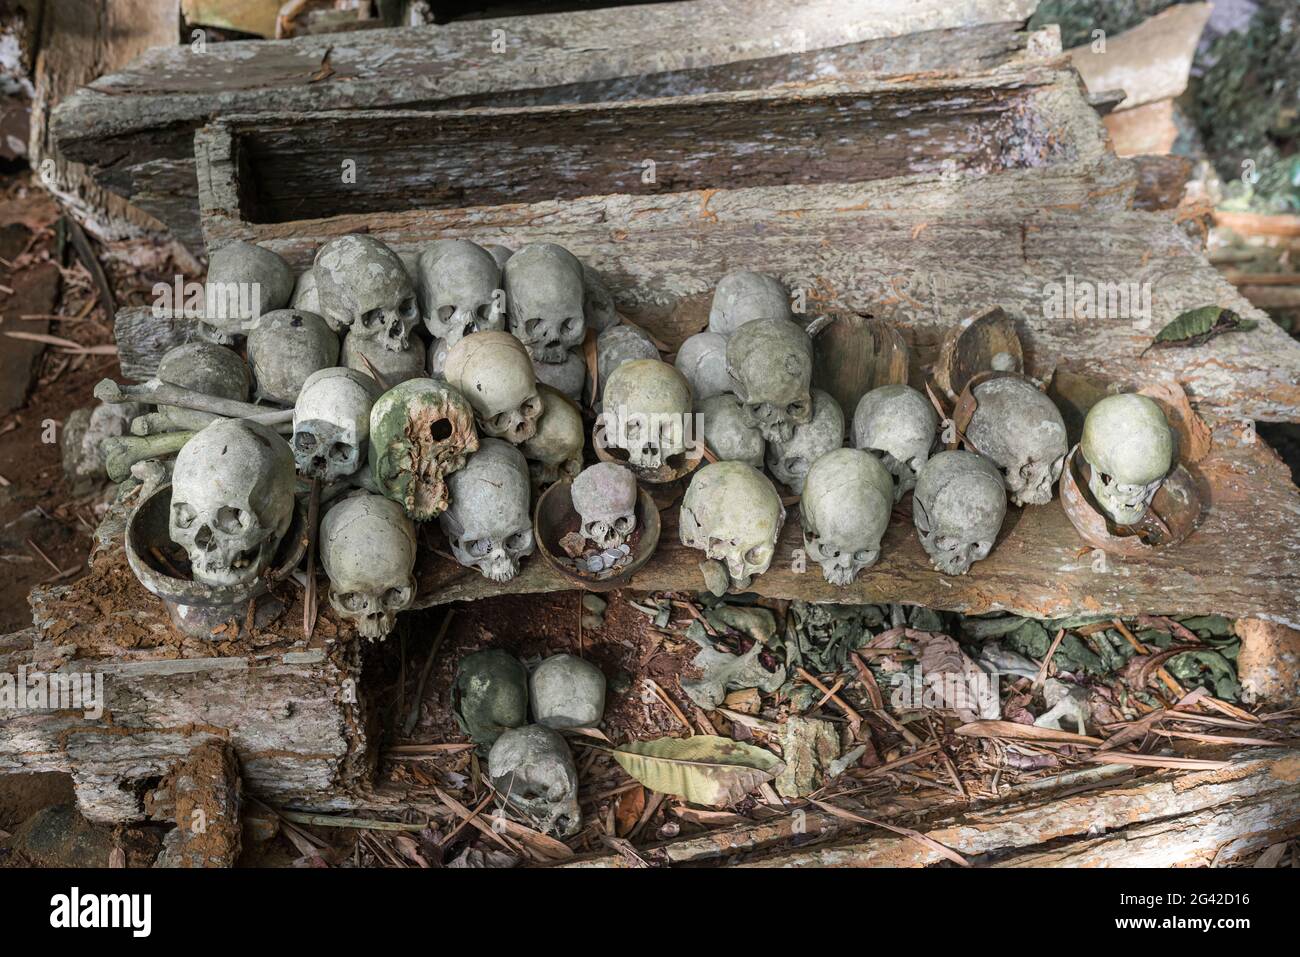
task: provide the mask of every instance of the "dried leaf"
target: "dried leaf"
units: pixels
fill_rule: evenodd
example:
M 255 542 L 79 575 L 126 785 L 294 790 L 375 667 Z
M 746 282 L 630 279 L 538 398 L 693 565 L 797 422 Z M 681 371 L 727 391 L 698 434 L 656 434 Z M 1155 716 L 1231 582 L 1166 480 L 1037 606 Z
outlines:
M 653 791 L 678 796 L 693 803 L 716 806 L 736 802 L 753 789 L 769 781 L 784 768 L 782 762 L 771 753 L 758 747 L 711 735 L 697 735 L 690 738 L 666 738 L 628 743 L 612 752 L 616 761 L 634 778 Z
M 1183 312 L 1160 330 L 1142 355 L 1153 348 L 1187 347 L 1200 345 L 1228 331 L 1248 331 L 1257 327 L 1258 323 L 1254 320 L 1243 319 L 1231 310 L 1215 305 L 1209 305 Z

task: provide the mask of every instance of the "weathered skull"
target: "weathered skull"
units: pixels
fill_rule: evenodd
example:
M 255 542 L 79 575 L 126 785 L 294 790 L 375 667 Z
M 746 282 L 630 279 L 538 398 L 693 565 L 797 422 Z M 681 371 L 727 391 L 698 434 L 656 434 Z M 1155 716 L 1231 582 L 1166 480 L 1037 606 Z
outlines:
M 939 421 L 937 413 L 927 398 L 916 390 L 900 383 L 878 387 L 865 394 L 859 402 L 853 417 L 853 438 L 855 447 L 876 454 L 895 479 L 895 500 L 899 499 L 915 486 L 917 474 L 935 448 Z
M 674 367 L 658 359 L 643 359 L 625 363 L 613 371 L 604 388 L 601 418 L 605 426 L 606 446 L 626 450 L 629 464 L 641 468 L 655 469 L 665 465 L 676 469 L 683 464 L 687 443 L 688 422 L 692 412 L 692 398 L 688 382 Z
M 321 317 L 313 313 L 285 309 L 265 313 L 248 335 L 247 353 L 255 384 L 255 394 L 261 400 L 268 400 L 293 406 L 306 378 L 319 370 L 337 366 L 340 348 L 338 338 Z
M 594 727 L 600 722 L 604 712 L 606 681 L 601 669 L 583 659 L 569 654 L 556 654 L 542 661 L 530 676 L 530 698 L 534 715 L 538 723 L 554 729 Z
M 793 320 L 793 315 L 788 291 L 780 281 L 767 275 L 742 270 L 730 273 L 720 280 L 714 292 L 708 324 L 709 331 L 728 337 L 746 323 L 759 319 L 776 319 Z
M 488 758 L 488 771 L 500 806 L 518 813 L 539 830 L 562 837 L 572 837 L 581 827 L 581 814 L 578 802 L 578 777 L 576 767 L 567 744 L 560 733 L 541 724 L 506 730 L 492 746 Z
M 619 322 L 619 318 L 614 300 L 601 276 L 584 262 L 582 268 L 584 287 L 584 314 L 586 327 L 599 333 Z
M 368 442 L 370 411 L 381 390 L 371 377 L 353 370 L 336 367 L 314 372 L 304 383 L 294 407 L 292 446 L 298 470 L 302 475 L 329 483 L 351 476 L 362 467 Z
M 690 383 L 697 401 L 732 390 L 733 385 L 726 368 L 726 338 L 718 333 L 706 331 L 694 335 L 686 339 L 679 348 L 674 363 Z
M 531 360 L 519 341 L 506 332 L 488 331 L 466 336 L 448 350 L 444 371 L 447 383 L 461 392 L 472 406 L 480 429 L 488 436 L 503 438 L 516 445 L 535 435 L 542 407 Z
M 973 562 L 988 556 L 1001 528 L 1006 509 L 1006 492 L 1000 471 L 990 460 L 972 452 L 954 450 L 940 452 L 928 459 L 919 472 L 913 498 L 913 521 L 923 546 L 938 571 L 952 575 L 966 574 Z
M 471 653 L 460 660 L 457 667 L 453 698 L 456 719 L 463 731 L 483 750 L 489 748 L 504 731 L 524 726 L 528 719 L 528 674 L 522 663 L 513 655 L 503 649 L 491 648 Z
M 601 395 L 611 375 L 618 367 L 627 362 L 644 359 L 660 359 L 659 353 L 646 331 L 634 326 L 619 323 L 600 333 L 596 339 L 597 361 L 597 396 Z
M 505 293 L 502 287 L 500 267 L 489 251 L 468 240 L 448 239 L 431 242 L 420 252 L 417 269 L 419 296 L 426 326 L 435 337 L 446 341 L 450 348 L 463 337 L 476 332 L 506 329 Z
M 582 355 L 575 351 L 569 351 L 563 363 L 540 363 L 533 361 L 534 372 L 538 383 L 544 383 L 562 393 L 575 402 L 580 402 L 586 381 L 587 370 Z
M 416 557 L 416 529 L 397 504 L 381 496 L 360 492 L 345 497 L 326 512 L 320 524 L 320 552 L 322 564 L 330 582 L 329 602 L 339 615 L 355 623 L 360 634 L 369 639 L 382 638 L 393 630 L 397 613 L 410 606 L 416 595 L 416 583 L 412 573 Z
M 742 590 L 750 585 L 753 577 L 767 571 L 775 554 L 775 546 L 785 518 L 785 510 L 771 480 L 757 470 L 740 462 L 718 462 L 706 465 L 695 474 L 683 499 L 679 519 L 681 541 L 684 545 L 704 551 L 708 559 L 724 563 L 732 590 Z
M 810 391 L 813 355 L 812 342 L 806 331 L 789 319 L 756 319 L 741 326 L 729 336 L 727 351 L 727 371 L 733 382 L 735 394 L 740 398 L 748 413 L 767 441 L 789 441 L 795 426 L 810 422 L 813 412 Z
M 217 338 L 222 341 L 233 341 L 233 337 L 245 333 L 247 323 L 268 312 L 280 309 L 287 304 L 294 289 L 294 274 L 285 260 L 273 251 L 244 241 L 234 241 L 211 253 L 206 281 L 203 324 L 217 333 Z
M 410 379 L 425 377 L 426 347 L 421 339 L 413 336 L 405 350 L 395 351 L 388 349 L 376 339 L 348 334 L 343 338 L 342 361 L 344 366 L 372 377 L 377 373 L 390 388 Z
M 294 505 L 294 457 L 286 440 L 266 426 L 237 419 L 220 419 L 202 429 L 178 453 L 173 471 L 169 531 L 171 539 L 187 551 L 194 580 L 209 585 L 228 586 L 251 583 L 267 568 L 292 520 Z
M 841 586 L 850 584 L 862 570 L 874 564 L 879 559 L 881 539 L 888 525 L 894 500 L 894 481 L 882 464 L 871 454 L 857 449 L 841 448 L 820 457 L 807 473 L 800 505 L 804 544 L 808 556 L 820 565 L 827 582 Z
M 513 250 L 501 244 L 484 244 L 483 247 L 493 258 L 497 265 L 499 270 L 504 270 L 505 265 L 508 260 L 513 254 Z
M 636 510 L 639 492 L 635 477 L 630 470 L 616 463 L 602 462 L 589 467 L 575 478 L 571 487 L 571 501 L 581 520 L 580 531 L 582 536 L 602 549 L 614 547 L 624 543 L 636 527 Z
M 373 478 L 380 491 L 388 498 L 402 505 L 409 517 L 421 522 L 436 517 L 448 506 L 446 476 L 464 466 L 467 455 L 480 447 L 471 407 L 455 389 L 431 379 L 414 378 L 393 387 L 376 401 L 371 411 L 368 455 Z
M 449 476 L 450 505 L 438 518 L 456 559 L 464 566 L 478 568 L 485 578 L 498 582 L 508 581 L 518 574 L 520 561 L 534 551 L 530 506 L 531 487 L 527 464 L 521 452 L 510 444 L 498 439 L 484 438 L 478 450 L 469 456 L 464 468 Z
M 445 366 L 449 348 L 444 340 L 434 339 L 427 350 L 427 358 L 426 367 L 429 377 L 445 381 Z
M 320 314 L 319 296 L 314 273 L 310 267 L 297 277 L 290 303 L 290 308 Z
M 247 402 L 251 392 L 251 375 L 247 364 L 231 349 L 208 342 L 191 342 L 173 347 L 160 358 L 156 376 L 161 381 L 207 395 Z M 156 431 L 200 429 L 217 418 L 214 414 L 160 405 L 156 414 L 160 424 Z
M 504 275 L 510 330 L 527 348 L 530 355 L 539 362 L 556 363 L 564 361 L 566 351 L 582 342 L 585 334 L 584 287 L 581 263 L 563 247 L 549 243 L 533 243 L 525 246 L 511 256 L 504 267 Z
M 574 478 L 581 471 L 585 438 L 585 431 L 581 412 L 568 398 L 548 386 L 539 384 L 538 391 L 543 407 L 535 435 L 518 446 L 527 460 L 534 483 L 540 487 L 565 478 Z
M 1018 377 L 1008 376 L 989 379 L 975 386 L 972 393 L 977 405 L 964 435 L 974 449 L 990 459 L 1002 470 L 1012 502 L 1017 505 L 1042 505 L 1051 501 L 1054 485 L 1059 478 L 1068 448 L 1065 426 L 1061 415 L 1052 400 L 1026 380 Z
M 766 463 L 773 476 L 797 494 L 802 494 L 804 487 L 804 479 L 812 465 L 828 452 L 842 447 L 844 443 L 844 417 L 838 401 L 822 390 L 813 389 L 811 393 L 813 405 L 812 421 L 795 427 L 792 437 L 787 441 L 775 441 L 768 443 L 766 450 Z
M 716 395 L 697 403 L 696 408 L 702 420 L 702 439 L 713 452 L 719 460 L 743 462 L 760 469 L 764 466 L 765 442 L 758 428 L 747 414 L 739 400 L 731 393 Z
M 1167 421 L 1158 404 L 1148 397 L 1135 394 L 1119 394 L 1104 398 L 1090 409 L 1085 420 L 1079 451 L 1090 466 L 1089 488 L 1099 506 L 1116 522 L 1122 525 L 1131 525 L 1140 521 L 1173 464 L 1174 439 Z
M 420 320 L 419 308 L 413 283 L 400 258 L 383 243 L 369 236 L 353 234 L 332 239 L 318 250 L 313 266 L 321 314 L 335 331 L 374 339 L 392 352 L 408 349 L 411 331 Z

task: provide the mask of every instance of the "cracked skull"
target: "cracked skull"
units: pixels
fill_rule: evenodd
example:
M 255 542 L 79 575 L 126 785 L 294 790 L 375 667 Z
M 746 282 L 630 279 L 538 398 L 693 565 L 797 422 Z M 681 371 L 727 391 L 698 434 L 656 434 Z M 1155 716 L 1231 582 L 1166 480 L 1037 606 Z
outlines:
M 732 591 L 747 588 L 754 577 L 767 570 L 775 554 L 775 547 L 786 514 L 772 481 L 754 468 L 739 462 L 710 463 L 697 472 L 690 484 L 682 502 L 679 519 L 681 541 L 685 546 L 702 550 L 708 559 L 724 564 Z
M 540 362 L 557 363 L 564 361 L 567 350 L 580 344 L 585 337 L 584 288 L 582 264 L 562 246 L 549 243 L 535 243 L 524 246 L 509 258 L 503 271 L 510 330 L 527 348 L 530 355 Z
M 294 407 L 292 446 L 298 471 L 304 476 L 330 483 L 354 474 L 362 467 L 369 435 L 370 412 L 381 391 L 372 378 L 353 370 L 336 367 L 314 372 L 304 383 Z
M 972 392 L 977 406 L 965 430 L 965 437 L 972 448 L 990 459 L 1002 470 L 1012 502 L 1017 505 L 1042 505 L 1051 501 L 1055 482 L 1059 479 L 1068 448 L 1065 426 L 1061 415 L 1051 399 L 1026 380 L 1014 375 L 989 379 L 975 386 Z
M 541 831 L 563 837 L 572 837 L 581 827 L 581 814 L 578 802 L 578 775 L 569 747 L 559 732 L 540 724 L 505 730 L 492 746 L 488 758 L 488 771 L 500 806 L 513 811 Z
M 841 448 L 820 457 L 808 472 L 800 503 L 804 543 L 808 556 L 820 565 L 827 583 L 842 586 L 850 584 L 862 570 L 874 564 L 880 556 L 880 543 L 890 519 L 894 489 L 892 477 L 873 455 L 857 449 Z
M 312 268 L 322 315 L 335 331 L 372 339 L 386 349 L 400 352 L 408 349 L 412 329 L 420 322 L 420 311 L 414 286 L 400 258 L 385 244 L 369 236 L 352 234 L 336 238 L 323 245 L 317 253 Z
M 813 389 L 811 393 L 813 405 L 813 417 L 805 424 L 796 426 L 790 440 L 769 442 L 766 449 L 766 463 L 771 474 L 797 494 L 803 493 L 805 477 L 814 463 L 826 454 L 844 445 L 844 417 L 838 402 L 825 391 Z
M 895 480 L 895 500 L 899 499 L 915 486 L 918 472 L 928 459 L 936 446 L 939 418 L 929 400 L 918 391 L 905 385 L 896 384 L 879 387 L 865 394 L 859 402 L 853 417 L 853 443 L 855 447 L 876 454 Z
M 573 482 L 571 489 L 571 501 L 581 520 L 580 531 L 582 536 L 602 549 L 614 547 L 624 543 L 636 527 L 636 508 L 639 494 L 635 477 L 629 469 L 616 463 L 602 462 L 589 467 L 581 472 Z
M 170 538 L 188 552 L 194 580 L 208 585 L 229 586 L 251 583 L 267 568 L 292 519 L 295 504 L 293 455 L 286 440 L 266 426 L 235 419 L 220 419 L 199 431 L 178 453 L 174 467 L 169 528 Z
M 658 359 L 643 359 L 624 363 L 614 370 L 604 388 L 601 419 L 605 427 L 604 438 L 607 448 L 618 448 L 626 451 L 628 464 L 637 468 L 656 469 L 665 466 L 676 469 L 683 465 L 686 457 L 688 424 L 692 414 L 692 398 L 688 382 L 674 367 Z
M 580 410 L 566 397 L 554 389 L 539 384 L 538 391 L 543 407 L 536 434 L 518 446 L 527 460 L 534 483 L 540 487 L 565 478 L 574 478 L 581 471 L 585 436 L 584 424 Z
M 416 533 L 414 525 L 397 504 L 381 496 L 362 492 L 350 495 L 329 508 L 322 519 L 320 529 L 320 552 L 322 564 L 330 582 L 329 602 L 339 615 L 355 623 L 359 633 L 369 639 L 383 638 L 393 630 L 397 613 L 409 607 L 415 598 L 416 584 L 412 573 L 416 557 Z
M 431 242 L 419 254 L 417 272 L 420 301 L 426 326 L 435 337 L 446 341 L 448 347 L 455 346 L 464 336 L 483 331 L 501 331 L 506 327 L 505 293 L 502 287 L 501 270 L 491 252 L 468 240 L 450 239 Z
M 484 438 L 477 452 L 469 456 L 464 468 L 448 476 L 451 504 L 439 517 L 440 525 L 458 562 L 465 566 L 477 568 L 488 579 L 497 582 L 509 581 L 518 574 L 520 561 L 535 550 L 530 509 L 531 484 L 526 462 L 519 449 L 499 439 Z
M 1097 503 L 1110 518 L 1122 525 L 1131 525 L 1140 521 L 1173 465 L 1174 445 L 1173 434 L 1159 405 L 1147 396 L 1126 393 L 1106 397 L 1094 405 L 1087 414 L 1079 449 L 1090 467 L 1089 488 Z
M 288 405 L 294 404 L 305 381 L 315 372 L 338 365 L 340 347 L 338 338 L 321 317 L 312 313 L 286 309 L 265 313 L 249 333 L 247 341 L 247 353 L 255 385 L 255 394 L 258 398 Z
M 812 342 L 805 330 L 792 321 L 783 319 L 757 319 L 744 324 L 729 337 L 727 349 L 727 370 L 733 382 L 735 393 L 767 441 L 789 441 L 796 426 L 810 422 L 813 411 L 810 390 L 813 356 Z
M 1000 470 L 990 460 L 972 452 L 954 450 L 940 452 L 928 459 L 918 476 L 913 498 L 913 521 L 923 546 L 938 571 L 952 575 L 966 574 L 973 562 L 988 557 L 1001 527 L 1006 510 L 1006 493 Z
M 793 319 L 789 293 L 780 281 L 770 276 L 750 271 L 741 270 L 730 273 L 719 281 L 713 296 L 708 323 L 709 331 L 728 338 L 745 323 L 759 319 Z
M 764 464 L 766 444 L 757 426 L 746 413 L 740 401 L 731 392 L 713 396 L 697 404 L 697 411 L 701 419 L 702 439 L 721 461 L 742 461 L 760 470 Z
M 518 444 L 534 437 L 542 407 L 531 360 L 519 341 L 508 333 L 491 330 L 466 336 L 448 350 L 444 371 L 446 382 L 461 393 L 473 407 L 480 429 L 487 435 Z

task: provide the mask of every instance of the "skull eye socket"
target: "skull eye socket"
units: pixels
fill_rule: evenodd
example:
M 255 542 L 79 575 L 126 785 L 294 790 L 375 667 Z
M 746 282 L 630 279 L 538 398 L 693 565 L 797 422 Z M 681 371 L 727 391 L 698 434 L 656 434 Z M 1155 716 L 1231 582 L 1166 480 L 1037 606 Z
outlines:
M 861 563 L 868 561 L 875 554 L 874 551 L 866 549 L 860 549 L 854 552 L 853 557 L 854 561 Z
M 187 504 L 183 503 L 179 503 L 173 507 L 173 518 L 176 525 L 181 528 L 189 528 L 195 522 L 196 514 L 195 510 Z
M 417 313 L 417 307 L 414 297 L 409 297 L 401 302 L 398 307 L 399 315 L 404 319 L 412 319 Z
M 293 439 L 295 448 L 303 452 L 310 452 L 317 444 L 315 436 L 308 432 L 300 432 L 295 434 Z
M 632 520 L 630 516 L 623 516 L 618 518 L 614 522 L 614 527 L 617 531 L 625 533 L 632 527 Z
M 505 541 L 504 546 L 509 552 L 517 551 L 526 547 L 528 543 L 529 533 L 522 530 L 511 535 Z
M 382 309 L 373 309 L 365 312 L 361 316 L 361 323 L 363 327 L 369 329 L 373 328 L 382 322 Z
M 454 314 L 455 308 L 451 305 L 445 305 L 440 307 L 436 311 L 436 315 L 440 322 L 445 323 L 449 322 Z
M 787 414 L 793 417 L 797 417 L 804 414 L 806 407 L 805 403 L 801 402 L 794 402 L 787 405 L 786 410 Z
M 571 335 L 576 332 L 579 326 L 579 320 L 574 317 L 569 317 L 564 319 L 561 325 L 561 335 Z
M 381 601 L 386 608 L 401 607 L 408 603 L 410 589 L 405 586 L 398 588 L 389 588 L 383 594 Z
M 491 422 L 492 426 L 499 430 L 503 430 L 509 426 L 512 413 L 509 411 L 503 411 L 492 417 Z
M 340 462 L 345 461 L 350 457 L 352 451 L 352 447 L 345 443 L 338 442 L 333 444 L 329 450 L 328 454 L 330 458 Z
M 521 406 L 522 413 L 526 416 L 531 417 L 541 412 L 541 401 L 539 396 L 533 395 L 524 401 Z
M 491 541 L 485 538 L 477 540 L 463 541 L 461 545 L 462 549 L 474 557 L 482 557 L 487 555 L 491 550 Z
M 524 324 L 524 330 L 527 335 L 531 336 L 535 336 L 543 320 L 539 317 L 534 317 L 527 320 Z
M 767 549 L 759 546 L 755 546 L 746 551 L 744 555 L 744 560 L 747 564 L 754 565 L 762 564 L 767 554 Z
M 224 532 L 233 533 L 240 531 L 245 522 L 246 512 L 241 509 L 229 506 L 223 506 L 217 512 L 215 522 L 216 527 Z
M 364 595 L 358 592 L 347 592 L 339 597 L 339 603 L 347 610 L 353 612 L 359 612 L 364 611 L 366 604 L 366 599 Z
M 485 303 L 478 306 L 475 311 L 475 317 L 481 321 L 485 321 L 489 319 L 491 313 L 492 305 L 491 303 Z

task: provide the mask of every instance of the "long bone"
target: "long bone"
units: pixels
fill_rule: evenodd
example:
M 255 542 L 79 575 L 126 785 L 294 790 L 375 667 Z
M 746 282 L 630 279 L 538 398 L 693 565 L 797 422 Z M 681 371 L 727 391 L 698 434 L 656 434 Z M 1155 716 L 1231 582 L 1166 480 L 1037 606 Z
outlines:
M 293 409 L 272 409 L 235 400 L 212 396 L 154 379 L 138 385 L 122 385 L 110 379 L 103 379 L 95 386 L 94 395 L 101 401 L 113 404 L 142 401 L 209 413 L 230 418 L 240 418 L 266 425 L 275 425 L 292 421 Z

